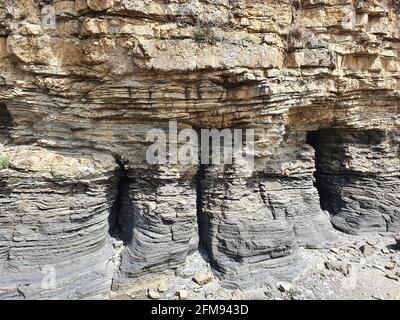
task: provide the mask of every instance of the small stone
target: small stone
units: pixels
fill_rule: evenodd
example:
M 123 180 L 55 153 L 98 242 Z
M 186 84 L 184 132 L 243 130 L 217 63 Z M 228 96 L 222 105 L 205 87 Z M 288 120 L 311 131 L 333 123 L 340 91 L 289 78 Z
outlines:
M 330 270 L 335 271 L 341 272 L 345 276 L 350 274 L 352 266 L 350 265 L 352 264 L 347 264 L 339 263 L 331 261 L 326 261 L 325 264 L 326 269 Z
M 385 269 L 392 270 L 394 270 L 395 266 L 394 264 L 390 263 L 389 263 L 385 265 Z
M 292 284 L 287 282 L 278 282 L 278 289 L 282 292 L 289 292 L 292 288 Z
M 163 283 L 160 283 L 158 287 L 158 291 L 162 293 L 167 291 L 168 289 L 168 284 L 165 282 L 161 282 Z
M 364 256 L 368 256 L 372 255 L 375 251 L 374 247 L 373 247 L 370 245 L 366 244 L 360 247 L 360 251 L 362 252 Z
M 209 274 L 204 272 L 196 272 L 193 279 L 196 283 L 200 285 L 204 285 L 212 281 L 212 275 Z
M 159 293 L 153 290 L 149 290 L 148 293 L 148 297 L 153 300 L 157 300 L 161 298 L 159 297 L 161 297 Z
M 386 254 L 390 254 L 390 250 L 388 248 L 384 247 L 385 248 L 382 248 L 381 252 L 382 250 L 382 253 Z
M 181 300 L 186 300 L 188 296 L 188 294 L 187 290 L 178 290 L 176 294 L 179 298 Z

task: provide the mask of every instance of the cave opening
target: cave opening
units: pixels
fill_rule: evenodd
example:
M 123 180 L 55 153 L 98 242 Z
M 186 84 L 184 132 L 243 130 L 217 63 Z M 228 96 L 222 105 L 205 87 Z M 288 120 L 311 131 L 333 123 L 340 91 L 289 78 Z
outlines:
M 331 217 L 331 221 L 335 228 L 345 232 L 354 234 L 373 231 L 382 232 L 388 231 L 395 220 L 394 211 L 398 186 L 397 173 L 393 174 L 398 163 L 398 148 L 392 133 L 373 129 L 364 130 L 349 128 L 343 129 L 328 129 L 309 132 L 307 136 L 307 143 L 315 149 L 315 186 L 319 193 L 321 209 L 329 211 Z
M 327 129 L 312 131 L 307 134 L 307 143 L 313 147 L 315 151 L 315 186 L 319 192 L 321 208 L 328 211 L 332 216 L 340 213 L 345 209 L 349 211 L 361 212 L 369 206 L 367 199 L 368 195 L 363 191 L 366 186 L 378 183 L 376 179 L 371 179 L 379 172 L 383 170 L 383 162 L 377 161 L 379 158 L 390 163 L 391 159 L 395 159 L 395 150 L 391 145 L 390 138 L 385 132 L 375 130 Z M 370 196 L 373 197 L 374 192 Z

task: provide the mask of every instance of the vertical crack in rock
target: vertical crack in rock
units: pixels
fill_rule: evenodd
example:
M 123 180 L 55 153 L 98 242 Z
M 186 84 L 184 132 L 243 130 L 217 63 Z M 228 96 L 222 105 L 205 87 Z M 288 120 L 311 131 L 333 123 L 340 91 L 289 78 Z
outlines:
M 329 207 L 329 201 L 327 201 L 330 197 L 328 190 L 324 185 L 321 178 L 320 173 L 319 165 L 321 161 L 321 149 L 318 145 L 318 137 L 319 131 L 312 131 L 307 134 L 307 143 L 314 149 L 315 153 L 315 159 L 314 186 L 317 190 L 319 195 L 321 209 L 326 210 L 330 213 L 333 211 Z
M 199 165 L 197 173 L 195 177 L 196 181 L 196 202 L 197 218 L 199 238 L 199 251 L 203 254 L 208 254 L 208 239 L 209 225 L 207 217 L 204 213 L 202 206 L 203 206 L 202 201 L 203 194 L 202 189 L 202 182 L 205 177 L 204 166 L 200 164 Z
M 117 274 L 120 267 L 122 255 L 122 251 L 125 245 L 129 244 L 132 240 L 132 232 L 134 225 L 134 220 L 132 200 L 129 195 L 129 187 L 130 181 L 128 177 L 128 173 L 122 160 L 117 156 L 116 161 L 119 167 L 116 174 L 117 176 L 117 192 L 114 205 L 111 209 L 109 219 L 109 232 L 114 247 L 113 262 L 113 278 L 111 287 L 113 287 L 115 276 Z
M 130 243 L 132 240 L 132 232 L 134 224 L 134 220 L 133 209 L 132 201 L 129 195 L 129 187 L 130 181 L 128 177 L 128 173 L 124 165 L 120 159 L 116 159 L 119 166 L 118 174 L 118 189 L 115 202 L 111 211 L 109 219 L 110 229 L 110 236 L 118 240 L 122 240 L 124 244 Z
M 355 130 L 321 130 L 309 134 L 308 141 L 316 150 L 316 186 L 320 195 L 322 208 L 330 212 L 333 225 L 338 229 L 345 232 L 355 234 L 370 232 L 397 231 L 400 225 L 400 211 L 398 207 L 400 200 L 400 184 L 399 175 L 400 162 L 398 151 L 399 146 L 394 133 L 374 130 L 359 131 Z

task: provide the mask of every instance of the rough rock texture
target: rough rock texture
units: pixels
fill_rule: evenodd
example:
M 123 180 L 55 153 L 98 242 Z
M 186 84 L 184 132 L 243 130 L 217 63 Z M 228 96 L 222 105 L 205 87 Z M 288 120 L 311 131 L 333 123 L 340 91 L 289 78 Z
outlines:
M 340 246 L 329 249 L 299 249 L 299 254 L 303 259 L 308 261 L 308 268 L 297 280 L 288 282 L 271 282 L 262 288 L 246 290 L 232 289 L 227 288 L 218 278 L 214 278 L 206 284 L 200 285 L 196 282 L 196 273 L 208 274 L 212 269 L 208 262 L 198 253 L 191 255 L 182 266 L 178 268 L 176 275 L 159 281 L 154 284 L 148 283 L 145 289 L 127 292 L 122 295 L 113 292 L 113 299 L 148 299 L 148 291 L 167 288 L 159 293 L 161 299 L 178 299 L 177 292 L 184 290 L 188 293 L 187 299 L 200 300 L 213 300 L 217 299 L 236 300 L 240 299 L 261 300 L 343 300 L 400 300 L 400 257 L 392 235 L 348 235 L 341 233 L 340 235 L 342 242 Z M 367 255 L 363 254 L 361 249 L 365 246 L 369 246 L 371 252 Z M 368 243 L 374 243 L 373 247 Z
M 113 158 L 92 152 L 81 156 L 63 155 L 62 151 L 55 152 L 35 147 L 14 147 L 8 153 L 12 158 L 12 169 L 0 171 L 1 184 L 0 211 L 1 222 L 0 229 L 0 293 L 2 298 L 80 298 L 89 296 L 98 297 L 108 293 L 113 275 L 113 266 L 111 262 L 113 251 L 108 232 L 109 209 L 113 204 L 116 196 L 114 175 L 115 165 Z M 52 285 L 51 278 L 53 270 L 56 283 Z
M 122 288 L 177 268 L 200 245 L 210 257 L 211 266 L 224 285 L 233 288 L 248 288 L 265 285 L 270 279 L 294 278 L 305 262 L 298 255 L 299 247 L 328 247 L 337 237 L 329 220 L 329 210 L 334 226 L 346 232 L 399 231 L 399 98 L 400 2 L 393 0 L 301 0 L 188 0 L 98 0 L 52 1 L 56 16 L 56 30 L 43 29 L 41 12 L 44 2 L 33 0 L 0 0 L 0 157 L 8 160 L 0 168 L 0 298 L 46 298 L 109 296 L 112 281 L 115 288 Z M 168 129 L 168 120 L 177 120 L 179 128 L 255 128 L 255 171 L 248 171 L 239 163 L 223 166 L 203 165 L 151 165 L 146 162 L 146 132 L 152 128 Z M 43 266 L 52 266 L 56 271 L 56 290 L 43 285 Z M 123 240 L 122 250 L 115 242 L 113 250 L 111 236 Z
M 166 170 L 162 172 L 151 172 L 145 171 L 136 173 L 132 172 L 128 175 L 130 181 L 126 197 L 123 201 L 132 205 L 132 210 L 124 210 L 119 212 L 119 217 L 123 218 L 118 222 L 121 229 L 129 225 L 129 221 L 133 222 L 131 228 L 121 233 L 126 245 L 122 253 L 122 259 L 119 271 L 114 282 L 114 288 L 130 282 L 134 279 L 149 273 L 162 273 L 178 266 L 185 261 L 188 254 L 197 250 L 198 244 L 197 218 L 196 211 L 196 193 L 194 185 L 180 176 L 179 172 L 171 170 Z
M 327 131 L 314 134 L 317 153 L 317 179 L 321 192 L 322 205 L 333 214 L 332 222 L 338 229 L 351 233 L 386 231 L 398 231 L 400 222 L 400 164 L 398 136 L 380 131 L 369 131 L 361 132 L 353 131 L 333 132 Z

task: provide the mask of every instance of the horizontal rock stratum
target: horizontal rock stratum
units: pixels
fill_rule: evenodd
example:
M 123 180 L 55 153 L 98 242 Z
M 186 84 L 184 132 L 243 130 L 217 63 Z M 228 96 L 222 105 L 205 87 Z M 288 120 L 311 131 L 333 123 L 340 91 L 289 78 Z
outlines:
M 328 247 L 338 240 L 334 228 L 349 233 L 400 232 L 400 80 L 400 1 L 392 0 L 80 0 L 73 1 L 0 0 L 0 299 L 85 298 L 108 298 L 110 292 L 143 283 L 178 268 L 190 254 L 201 248 L 209 257 L 214 274 L 226 287 L 243 289 L 261 287 L 272 279 L 282 281 L 295 277 L 305 265 L 298 253 L 299 246 L 310 248 Z M 254 172 L 239 175 L 240 165 L 169 164 L 151 165 L 146 161 L 146 132 L 152 128 L 167 130 L 170 120 L 176 121 L 179 129 L 255 129 Z M 54 10 L 55 28 L 48 28 L 47 20 Z M 115 239 L 123 241 L 122 249 L 115 245 Z M 53 274 L 56 286 L 48 282 Z

